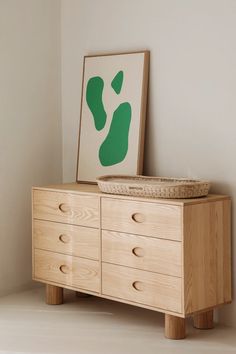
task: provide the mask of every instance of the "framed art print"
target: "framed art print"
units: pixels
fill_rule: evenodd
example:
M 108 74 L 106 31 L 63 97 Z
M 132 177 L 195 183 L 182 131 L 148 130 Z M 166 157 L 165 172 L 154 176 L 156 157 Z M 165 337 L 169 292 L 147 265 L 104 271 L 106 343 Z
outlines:
M 95 182 L 97 177 L 102 175 L 117 174 L 142 174 L 143 164 L 144 136 L 148 80 L 149 58 L 149 51 L 115 54 L 88 56 L 84 57 L 82 92 L 80 122 L 78 156 L 77 173 L 77 182 Z

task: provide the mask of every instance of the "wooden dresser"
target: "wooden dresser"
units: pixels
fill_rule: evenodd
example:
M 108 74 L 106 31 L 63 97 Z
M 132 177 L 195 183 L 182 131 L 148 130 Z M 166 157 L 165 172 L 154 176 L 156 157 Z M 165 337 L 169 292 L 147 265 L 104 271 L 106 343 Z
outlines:
M 165 334 L 167 338 L 178 339 L 185 337 L 185 317 L 193 316 L 195 328 L 213 328 L 213 309 L 223 304 L 231 302 L 231 273 L 230 198 L 226 196 L 210 195 L 204 198 L 171 200 L 139 198 L 104 194 L 100 192 L 97 186 L 93 185 L 71 183 L 33 189 L 33 279 L 47 284 L 46 289 L 46 301 L 50 304 L 60 304 L 63 300 L 63 288 L 68 288 L 76 291 L 106 298 L 165 313 Z

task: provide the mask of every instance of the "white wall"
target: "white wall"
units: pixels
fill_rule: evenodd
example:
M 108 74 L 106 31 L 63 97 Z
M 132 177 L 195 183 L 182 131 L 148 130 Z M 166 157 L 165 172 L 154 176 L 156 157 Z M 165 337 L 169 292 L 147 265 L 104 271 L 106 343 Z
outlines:
M 0 223 L 0 295 L 26 287 L 31 281 L 31 185 L 42 185 L 61 181 L 62 174 L 61 155 L 60 91 L 60 2 L 56 0 L 42 0 L 38 1 L 26 0 L 0 0 L 0 198 L 1 202 Z
M 234 198 L 236 197 L 236 165 L 233 160 L 236 149 L 236 104 L 236 0 L 98 0 L 62 0 L 62 112 L 63 134 L 63 171 L 64 181 L 74 181 L 75 177 L 82 71 L 82 59 L 84 55 L 96 53 L 126 51 L 144 49 L 151 49 L 151 58 L 149 106 L 145 153 L 145 174 L 150 175 L 173 176 L 187 176 L 207 178 L 213 182 L 213 192 L 228 193 Z M 220 309 L 220 320 L 228 324 L 236 323 L 236 303 Z M 235 262 L 236 253 L 235 232 L 234 234 L 233 249 Z M 236 281 L 236 274 L 234 274 L 234 289 Z M 234 221 L 236 215 L 233 211 Z

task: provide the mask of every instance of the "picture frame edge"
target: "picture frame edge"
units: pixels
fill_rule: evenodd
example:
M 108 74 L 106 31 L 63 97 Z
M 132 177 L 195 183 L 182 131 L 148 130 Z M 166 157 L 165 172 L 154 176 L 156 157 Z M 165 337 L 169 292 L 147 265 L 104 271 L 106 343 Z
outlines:
M 81 132 L 82 114 L 82 104 L 84 96 L 84 84 L 85 68 L 85 64 L 86 58 L 107 56 L 124 55 L 135 54 L 139 54 L 144 53 L 143 73 L 142 92 L 141 99 L 140 119 L 141 125 L 139 131 L 139 142 L 137 158 L 137 163 L 136 174 L 138 175 L 142 174 L 143 170 L 144 145 L 145 133 L 146 112 L 147 102 L 147 95 L 149 76 L 149 68 L 150 54 L 150 50 L 145 49 L 145 50 L 132 51 L 128 52 L 105 53 L 101 54 L 87 55 L 83 56 L 83 66 L 82 79 L 81 96 L 80 103 L 81 101 L 80 110 L 80 118 L 79 127 L 77 155 L 76 172 L 76 183 L 96 185 L 98 183 L 95 181 L 84 181 L 79 179 L 79 161 L 80 139 Z M 143 104 L 143 94 L 145 98 L 145 102 Z M 139 155 L 141 152 L 141 162 L 139 156 Z M 146 71 L 146 76 L 143 75 Z M 144 84 L 144 78 L 146 82 Z M 144 113 L 144 117 L 141 117 L 143 115 Z M 142 147 L 139 145 L 142 144 Z
M 141 102 L 140 117 L 139 141 L 138 149 L 137 162 L 137 167 L 136 174 L 138 175 L 142 175 L 143 173 L 144 152 L 145 142 L 145 133 L 146 129 L 147 111 L 148 95 L 149 75 L 150 55 L 150 51 L 146 51 L 144 55 L 143 75 L 142 90 Z
M 76 176 L 76 183 L 80 183 L 82 181 L 79 181 L 79 158 L 80 140 L 81 131 L 82 113 L 82 105 L 84 92 L 83 91 L 84 83 L 85 65 L 85 60 L 86 56 L 84 56 L 83 59 L 83 66 L 81 90 L 80 110 L 80 118 L 78 132 L 78 142 L 77 153 Z

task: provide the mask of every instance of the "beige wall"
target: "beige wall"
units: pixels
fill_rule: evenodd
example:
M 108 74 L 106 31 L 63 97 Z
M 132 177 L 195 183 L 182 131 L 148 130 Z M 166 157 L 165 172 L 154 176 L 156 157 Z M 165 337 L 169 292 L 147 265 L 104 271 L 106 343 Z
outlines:
M 110 0 L 62 0 L 62 113 L 63 135 L 63 171 L 64 181 L 75 180 L 76 161 L 82 72 L 82 59 L 84 54 L 137 50 L 146 48 L 151 50 L 151 60 L 149 110 L 146 139 L 145 158 L 145 173 L 150 175 L 173 176 L 186 176 L 208 178 L 213 182 L 213 192 L 228 193 L 236 198 L 236 165 L 233 160 L 236 149 L 236 107 L 235 103 L 236 93 L 236 1 L 232 0 Z M 220 310 L 220 321 L 236 324 L 236 305 L 235 303 Z M 234 233 L 233 247 L 235 264 L 236 246 Z M 236 282 L 234 273 L 234 288 Z M 236 215 L 233 211 L 234 221 Z
M 31 281 L 31 199 L 30 194 L 32 185 L 38 185 L 61 181 L 61 134 L 60 111 L 60 2 L 56 0 L 42 0 L 38 1 L 26 0 L 0 0 L 0 198 L 1 202 L 0 223 L 0 295 L 28 286 Z

